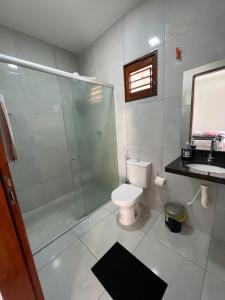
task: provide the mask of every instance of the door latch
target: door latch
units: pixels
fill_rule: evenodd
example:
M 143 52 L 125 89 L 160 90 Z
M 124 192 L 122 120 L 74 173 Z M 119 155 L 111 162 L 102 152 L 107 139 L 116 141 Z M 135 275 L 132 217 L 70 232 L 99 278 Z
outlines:
M 12 184 L 10 178 L 8 176 L 4 176 L 3 178 L 4 184 L 6 189 L 7 197 L 8 200 L 10 205 L 12 206 L 14 204 L 15 200 L 14 191 L 13 193 Z

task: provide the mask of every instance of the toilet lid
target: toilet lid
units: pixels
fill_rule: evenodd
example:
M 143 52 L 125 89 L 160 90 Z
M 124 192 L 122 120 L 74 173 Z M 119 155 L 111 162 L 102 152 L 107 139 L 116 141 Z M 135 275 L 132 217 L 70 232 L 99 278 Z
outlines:
M 115 202 L 120 202 L 122 206 L 122 204 L 128 204 L 132 205 L 132 202 L 134 202 L 139 198 L 143 191 L 143 189 L 134 185 L 130 184 L 122 184 L 116 189 L 112 192 L 112 200 Z

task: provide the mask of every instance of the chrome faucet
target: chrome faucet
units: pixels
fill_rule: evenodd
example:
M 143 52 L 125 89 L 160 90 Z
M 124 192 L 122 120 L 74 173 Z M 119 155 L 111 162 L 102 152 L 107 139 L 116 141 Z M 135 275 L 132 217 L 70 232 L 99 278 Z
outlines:
M 209 162 L 207 163 L 212 163 L 214 159 L 213 152 L 217 150 L 217 143 L 216 143 L 219 137 L 217 134 L 214 138 L 215 139 L 212 139 L 211 143 L 210 150 L 207 161 Z

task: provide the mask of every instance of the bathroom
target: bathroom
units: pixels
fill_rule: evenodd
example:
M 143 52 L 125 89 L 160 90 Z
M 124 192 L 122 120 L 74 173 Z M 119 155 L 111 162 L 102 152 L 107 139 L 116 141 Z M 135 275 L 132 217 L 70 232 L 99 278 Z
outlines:
M 225 22 L 224 18 L 225 4 L 224 0 L 162 0 L 70 1 L 56 2 L 52 1 L 4 0 L 0 3 L 0 94 L 4 99 L 14 137 L 18 160 L 9 164 L 19 208 L 19 216 L 27 231 L 23 233 L 29 240 L 29 252 L 22 260 L 26 262 L 28 256 L 33 269 L 37 290 L 34 297 L 9 294 L 6 283 L 1 280 L 0 299 L 44 299 L 48 300 L 77 299 L 135 299 L 131 297 L 116 297 L 99 280 L 91 270 L 117 241 L 168 285 L 162 299 L 177 300 L 225 300 L 225 259 L 223 254 L 225 249 L 225 187 L 223 181 L 177 171 L 170 163 L 181 156 L 181 150 L 189 139 L 193 82 L 189 79 L 199 73 L 225 66 Z M 113 191 L 126 182 L 130 159 L 151 164 L 148 170 L 148 183 L 141 195 L 141 210 L 138 220 L 131 225 L 121 224 L 119 207 L 111 200 Z M 127 102 L 124 66 L 150 56 L 157 60 L 154 82 L 156 90 L 150 95 Z M 185 207 L 186 218 L 180 233 L 172 233 L 164 223 L 164 204 L 175 201 Z M 150 281 L 144 288 L 139 299 L 160 299 L 151 295 Z M 200 194 L 194 199 L 202 185 L 207 187 L 207 202 L 205 206 Z M 154 183 L 157 176 L 166 180 L 159 186 Z M 209 154 L 212 140 L 204 148 Z M 217 107 L 219 119 L 223 109 Z M 10 289 L 18 287 L 15 280 Z M 190 206 L 186 203 L 196 199 Z

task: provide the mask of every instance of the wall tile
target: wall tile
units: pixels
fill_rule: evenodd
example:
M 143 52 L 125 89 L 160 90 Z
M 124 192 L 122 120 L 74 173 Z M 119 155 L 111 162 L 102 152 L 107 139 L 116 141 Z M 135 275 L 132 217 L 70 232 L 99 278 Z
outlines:
M 64 125 L 63 120 L 61 115 L 37 115 L 31 117 L 31 121 L 34 135 L 36 144 L 38 148 L 45 148 L 63 145 L 66 145 L 66 139 Z
M 176 98 L 178 99 L 171 99 L 164 102 L 164 115 L 163 126 L 164 124 L 163 133 L 163 146 L 170 147 L 180 147 L 180 134 L 181 114 L 181 98 Z
M 218 184 L 218 188 L 217 199 L 216 203 L 218 206 L 225 207 L 225 185 L 221 184 Z
M 214 227 L 213 234 L 214 238 L 216 238 L 225 241 L 225 230 L 224 232 L 225 224 L 225 207 L 217 206 L 216 208 L 214 222 Z
M 67 146 L 58 146 L 54 147 L 50 147 L 46 149 L 37 149 L 36 154 L 37 162 L 40 168 L 43 182 L 44 181 L 49 180 L 49 179 L 62 176 L 67 173 L 71 172 L 71 168 L 68 149 Z
M 73 53 L 57 47 L 54 47 L 56 58 L 56 68 L 64 71 L 72 73 L 74 72 L 78 72 L 78 64 L 76 55 Z
M 165 0 L 166 10 L 165 30 L 166 41 L 167 41 L 176 37 L 184 34 L 188 31 L 193 30 L 204 17 L 205 19 L 205 15 L 209 7 L 211 0 L 197 0 L 199 1 L 192 0 L 188 1 L 182 0 Z
M 200 18 L 196 26 L 183 34 L 167 42 L 165 46 L 165 89 L 164 87 L 165 98 L 176 97 L 180 97 L 182 93 L 183 72 L 217 60 L 225 58 L 225 42 L 223 38 L 224 34 L 225 22 L 223 16 L 224 7 L 225 5 L 223 1 L 218 1 L 216 2 L 207 0 L 207 4 L 201 7 L 203 11 L 208 6 L 207 13 L 204 13 L 204 18 Z M 175 48 L 179 46 L 182 50 L 182 60 L 178 62 L 175 58 Z M 198 6 L 201 0 L 198 0 Z
M 43 187 L 47 202 L 53 201 L 54 200 L 60 197 L 73 191 L 74 188 L 73 185 L 71 173 L 69 173 L 64 175 L 50 180 L 43 183 Z
M 164 12 L 165 10 L 164 5 L 164 1 L 159 0 L 155 0 L 151 1 L 147 0 L 148 1 L 143 1 L 137 6 L 130 10 L 124 17 L 124 52 L 125 64 L 153 50 L 156 47 L 150 46 L 149 41 L 152 37 L 156 37 L 160 40 L 160 44 L 164 44 Z
M 10 114 L 9 116 L 14 136 L 16 148 L 19 155 L 19 157 L 21 152 L 27 152 L 34 151 L 35 147 L 35 142 L 32 131 L 31 123 L 28 114 L 23 113 L 20 113 L 16 114 Z
M 18 192 L 17 193 L 19 203 L 22 214 L 23 214 L 32 210 L 36 208 L 45 204 L 45 196 L 42 185 L 41 184 L 37 184 L 29 187 Z
M 13 40 L 15 47 L 17 57 L 23 59 L 51 67 L 56 68 L 55 55 L 53 46 L 47 43 L 35 38 L 17 31 L 13 30 L 12 32 L 13 36 Z
M 26 100 L 25 95 L 22 84 L 20 70 L 11 71 L 10 69 L 6 71 L 0 70 L 0 91 L 1 95 L 3 95 L 6 105 L 8 113 L 16 114 L 21 113 L 23 113 L 27 111 Z
M 80 75 L 85 76 L 92 76 L 96 77 L 96 49 L 95 44 L 92 44 L 86 48 L 83 52 L 79 54 L 78 59 L 78 67 Z
M 0 25 L 0 42 L 1 40 L 0 47 L 0 52 L 1 54 L 5 54 L 11 56 L 15 56 L 15 50 L 12 38 L 12 34 L 10 29 L 9 28 L 2 25 Z
M 162 137 L 163 115 L 163 101 L 156 101 L 154 102 L 145 104 L 135 105 L 126 108 L 127 135 L 127 143 L 130 144 L 140 145 L 147 146 L 160 146 L 162 143 Z
M 123 56 L 122 33 L 122 21 L 120 20 L 117 22 L 112 26 L 97 39 L 95 44 L 96 48 L 96 72 L 97 78 L 99 73 L 103 73 L 113 69 L 116 67 L 120 67 L 123 63 Z
M 60 96 L 58 83 L 57 78 L 58 77 L 47 74 L 25 69 L 22 69 L 22 79 L 25 93 L 26 93 L 27 110 L 29 114 L 33 115 L 40 114 L 44 115 L 47 114 L 58 114 L 62 112 L 61 105 Z
M 12 173 L 14 182 L 16 187 L 17 192 L 18 191 L 22 189 L 27 188 L 41 182 L 42 180 L 40 170 L 37 162 L 35 156 L 34 152 L 30 149 L 26 149 L 26 151 L 21 151 L 19 154 L 19 160 L 14 163 L 16 164 L 10 164 L 10 168 Z
M 163 147 L 163 153 L 162 164 L 163 168 L 162 171 L 164 175 L 164 170 L 165 166 L 174 160 L 179 156 L 181 152 L 180 147 L 175 148 L 173 147 Z

